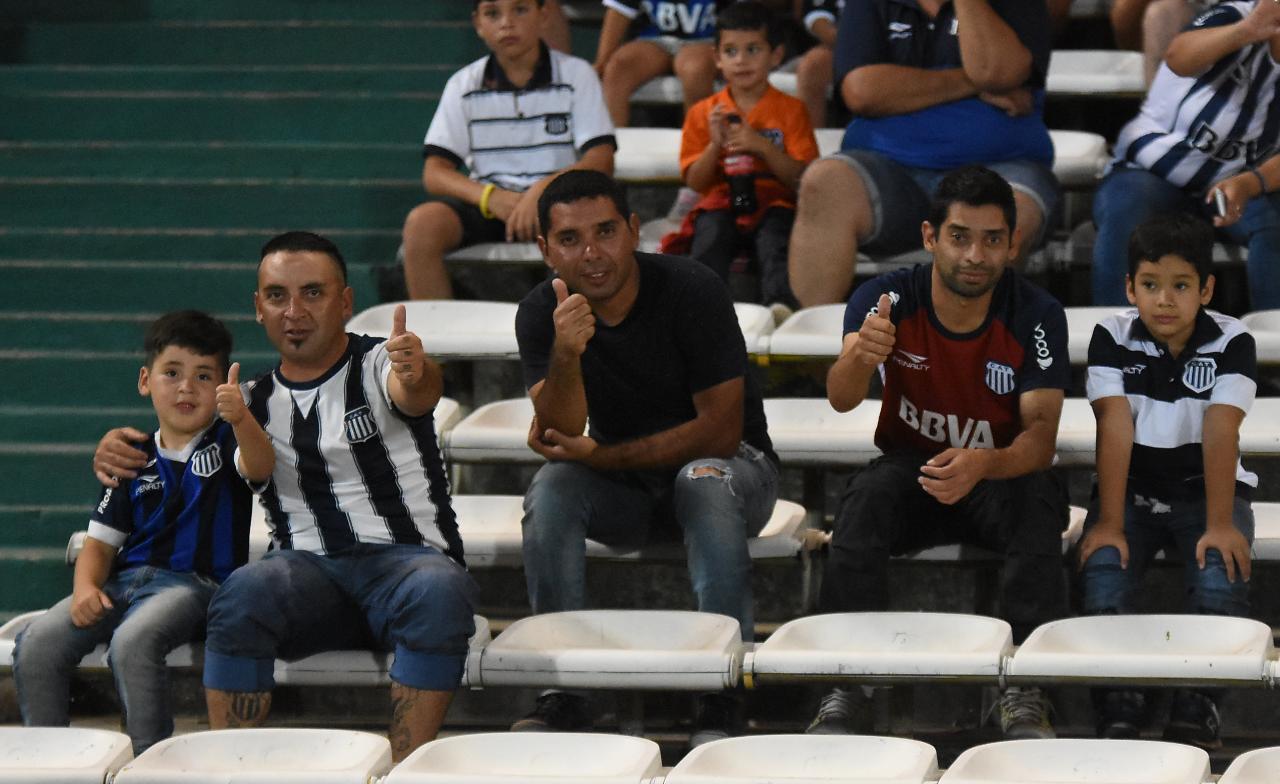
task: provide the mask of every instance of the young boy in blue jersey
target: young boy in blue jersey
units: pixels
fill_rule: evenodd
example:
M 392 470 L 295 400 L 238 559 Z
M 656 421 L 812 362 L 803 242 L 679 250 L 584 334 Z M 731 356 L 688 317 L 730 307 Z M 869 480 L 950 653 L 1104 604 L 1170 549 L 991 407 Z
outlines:
M 1238 320 L 1204 309 L 1213 294 L 1212 255 L 1213 229 L 1191 214 L 1165 213 L 1140 223 L 1129 242 L 1127 298 L 1136 308 L 1102 320 L 1095 328 L 1089 349 L 1087 393 L 1097 420 L 1097 484 L 1079 551 L 1086 614 L 1133 613 L 1133 591 L 1150 561 L 1161 548 L 1177 552 L 1184 562 L 1188 613 L 1246 616 L 1254 521 L 1249 499 L 1259 480 L 1240 465 L 1238 446 L 1240 427 L 1257 391 L 1255 341 Z M 1221 746 L 1214 692 L 1180 689 L 1175 692 L 1164 738 L 1212 749 Z M 1147 713 L 1143 692 L 1098 689 L 1094 694 L 1100 737 L 1136 738 Z
M 23 720 L 27 726 L 66 726 L 69 722 L 69 681 L 76 664 L 97 645 L 110 640 L 109 660 L 136 755 L 173 733 L 173 724 L 165 656 L 174 649 L 203 635 L 208 604 L 218 584 L 247 559 L 252 494 L 249 488 L 270 480 L 275 456 L 266 434 L 248 411 L 238 383 L 239 363 L 228 365 L 233 339 L 221 322 L 199 311 L 179 311 L 162 316 L 151 325 L 145 337 L 146 362 L 137 379 L 139 394 L 150 398 L 159 424 L 153 439 L 140 446 L 151 459 L 136 477 L 114 489 L 106 487 L 90 519 L 88 534 L 75 566 L 73 594 L 36 619 L 16 640 L 14 672 Z

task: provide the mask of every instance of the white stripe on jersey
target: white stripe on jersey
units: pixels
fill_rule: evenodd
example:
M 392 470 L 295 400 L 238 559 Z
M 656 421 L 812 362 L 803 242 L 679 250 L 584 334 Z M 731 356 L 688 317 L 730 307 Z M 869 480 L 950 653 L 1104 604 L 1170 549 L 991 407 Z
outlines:
M 1265 160 L 1276 149 L 1276 139 L 1263 137 L 1280 74 L 1280 68 L 1270 55 L 1268 42 L 1251 45 L 1219 61 L 1230 64 L 1220 68 L 1215 65 L 1199 76 L 1180 77 L 1162 63 L 1138 115 L 1121 130 L 1115 146 L 1114 164 L 1128 160 L 1176 185 L 1204 191 L 1215 182 Z M 1257 0 L 1229 0 L 1200 16 L 1202 20 L 1230 9 L 1247 16 Z M 1196 90 L 1198 83 L 1212 74 L 1211 82 Z

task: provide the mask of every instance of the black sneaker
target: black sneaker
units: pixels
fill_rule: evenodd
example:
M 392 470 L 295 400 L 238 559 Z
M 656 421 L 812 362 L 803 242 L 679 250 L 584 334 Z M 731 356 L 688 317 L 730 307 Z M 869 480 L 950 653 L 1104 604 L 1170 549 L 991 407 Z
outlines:
M 1140 691 L 1121 690 L 1107 692 L 1097 701 L 1098 716 L 1097 737 L 1109 739 L 1135 739 L 1139 737 L 1146 711 L 1145 695 Z
M 587 731 L 592 728 L 593 722 L 586 698 L 564 692 L 554 691 L 538 697 L 533 711 L 517 721 L 509 728 L 513 732 L 564 732 Z
M 710 742 L 727 738 L 737 733 L 741 720 L 741 704 L 736 695 L 725 693 L 707 693 L 699 696 L 697 714 L 689 742 L 690 749 Z
M 820 702 L 817 713 L 805 732 L 806 734 L 825 735 L 843 735 L 864 733 L 872 730 L 873 720 L 872 706 L 869 699 L 860 687 L 855 687 L 849 689 L 837 687 L 824 696 Z
M 1170 718 L 1163 735 L 1163 740 L 1197 746 L 1207 751 L 1216 750 L 1222 748 L 1220 718 L 1214 699 L 1200 692 L 1181 689 L 1174 693 L 1170 713 Z
M 1006 687 L 995 706 L 999 712 L 999 721 L 1005 740 L 1052 739 L 1056 737 L 1051 721 L 1052 706 L 1047 696 L 1037 687 Z

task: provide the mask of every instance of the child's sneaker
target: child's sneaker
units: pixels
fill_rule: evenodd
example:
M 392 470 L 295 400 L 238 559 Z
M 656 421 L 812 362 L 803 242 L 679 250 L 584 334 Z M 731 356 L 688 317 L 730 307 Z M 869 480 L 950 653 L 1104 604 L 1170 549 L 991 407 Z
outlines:
M 1097 734 L 1099 738 L 1114 739 L 1135 739 L 1139 737 L 1146 710 L 1145 697 L 1141 691 L 1119 690 L 1106 692 L 1098 702 L 1098 721 Z
M 1220 718 L 1215 702 L 1207 694 L 1181 689 L 1176 691 L 1173 697 L 1169 721 L 1162 736 L 1164 740 L 1196 746 L 1208 751 L 1220 749 L 1222 745 L 1220 733 Z
M 1005 738 L 1009 740 L 1034 739 L 1051 739 L 1057 737 L 1049 718 L 1052 706 L 1048 699 L 1038 687 L 1008 687 L 1002 693 L 996 705 L 998 709 L 1000 725 Z
M 697 204 L 701 198 L 699 192 L 687 187 L 681 187 L 678 192 L 675 200 L 666 217 L 669 221 L 681 222 Z

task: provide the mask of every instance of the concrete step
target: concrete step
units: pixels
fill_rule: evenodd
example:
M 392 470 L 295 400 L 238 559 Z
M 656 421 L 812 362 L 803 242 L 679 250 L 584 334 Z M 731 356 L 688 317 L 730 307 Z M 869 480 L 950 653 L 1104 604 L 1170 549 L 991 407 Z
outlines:
M 273 0 L 267 3 L 256 0 L 148 0 L 144 2 L 110 2 L 86 3 L 81 0 L 5 0 L 0 6 L 8 18 L 25 23 L 36 21 L 68 23 L 94 21 L 193 20 L 299 20 L 400 19 L 466 21 L 470 18 L 471 5 L 461 0 L 360 0 Z
M 0 259 L 56 260 L 172 262 L 179 255 L 207 260 L 257 264 L 260 246 L 276 234 L 299 226 L 284 224 L 263 226 L 255 223 L 252 227 L 213 228 L 196 226 L 180 227 L 61 227 L 41 228 L 0 226 Z M 394 260 L 401 237 L 400 228 L 342 228 L 309 221 L 306 226 L 325 235 L 338 244 L 351 269 L 362 264 L 387 264 Z M 354 283 L 360 296 L 362 283 Z
M 64 547 L 71 533 L 86 528 L 93 506 L 65 505 L 11 506 L 0 507 L 0 546 L 28 548 L 35 547 L 51 548 Z
M 137 395 L 135 387 L 133 401 L 131 405 L 112 407 L 96 406 L 89 400 L 77 405 L 0 406 L 0 441 L 16 449 L 18 444 L 42 444 L 55 443 L 93 446 L 106 431 L 116 427 L 128 426 L 150 433 L 157 427 L 155 415 L 147 400 Z M 103 386 L 113 384 L 114 380 L 103 379 Z M 128 388 L 127 377 L 120 385 Z
M 32 445 L 0 442 L 0 474 L 6 478 L 0 486 L 0 507 L 55 505 L 61 506 L 76 505 L 88 511 L 98 499 L 101 490 L 91 472 L 92 443 Z M 105 365 L 94 367 L 94 363 L 86 363 L 90 369 L 98 369 Z
M 0 613 L 11 614 L 49 607 L 70 593 L 72 585 L 72 570 L 65 566 L 62 548 L 22 548 L 0 547 Z
M 420 144 L 437 106 L 438 92 L 403 93 L 211 92 L 54 92 L 0 93 L 7 109 L 0 117 L 0 138 L 11 140 L 67 141 L 172 141 L 382 143 Z
M 36 350 L 126 351 L 139 350 L 146 328 L 161 312 L 155 311 L 121 313 L 93 312 L 76 309 L 63 311 L 0 311 L 0 350 Z M 270 346 L 263 329 L 253 320 L 250 300 L 242 296 L 237 308 L 212 313 L 224 322 L 233 335 L 235 351 L 268 351 Z
M 0 69 L 0 93 L 32 92 L 161 91 L 238 92 L 265 91 L 269 92 L 306 91 L 322 93 L 363 91 L 386 93 L 440 91 L 460 63 L 428 65 L 411 64 L 391 65 L 386 64 L 368 65 L 217 65 L 183 66 L 176 65 L 122 66 L 94 65 L 13 65 Z

